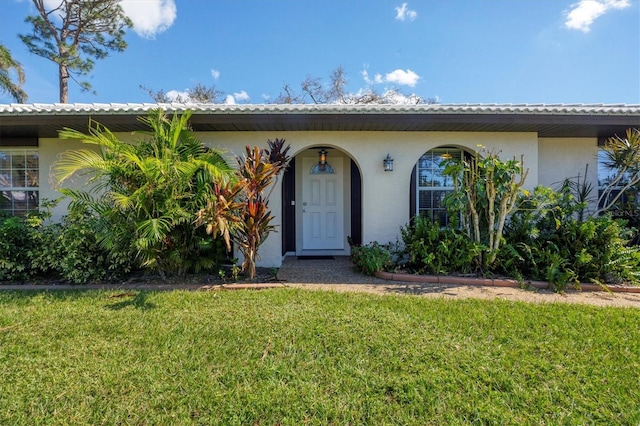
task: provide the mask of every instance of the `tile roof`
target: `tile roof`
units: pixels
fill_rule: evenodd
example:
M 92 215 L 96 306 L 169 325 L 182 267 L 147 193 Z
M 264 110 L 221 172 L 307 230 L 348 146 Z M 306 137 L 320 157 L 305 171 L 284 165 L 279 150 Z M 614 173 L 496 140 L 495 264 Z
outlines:
M 160 108 L 169 113 L 181 113 L 188 110 L 192 111 L 191 125 L 194 130 L 203 132 L 242 131 L 280 132 L 291 131 L 435 131 L 484 132 L 537 132 L 540 137 L 601 137 L 624 131 L 627 127 L 640 127 L 640 105 L 612 104 L 432 104 L 410 105 L 280 104 L 248 104 L 230 105 L 218 104 L 95 103 L 91 104 L 0 104 L 0 138 L 55 137 L 63 127 L 71 127 L 84 132 L 91 117 L 115 132 L 128 132 L 146 128 L 136 118 L 151 110 Z
M 557 115 L 640 115 L 640 105 L 616 104 L 425 104 L 417 105 L 323 104 L 245 104 L 229 105 L 221 104 L 135 103 L 45 104 L 36 103 L 32 104 L 0 104 L 0 116 L 17 114 L 24 115 L 91 114 L 110 115 L 143 113 L 153 109 L 161 108 L 168 112 L 182 112 L 190 109 L 194 114 L 203 113 L 266 114 L 285 114 L 289 113 L 302 114 L 524 114 Z

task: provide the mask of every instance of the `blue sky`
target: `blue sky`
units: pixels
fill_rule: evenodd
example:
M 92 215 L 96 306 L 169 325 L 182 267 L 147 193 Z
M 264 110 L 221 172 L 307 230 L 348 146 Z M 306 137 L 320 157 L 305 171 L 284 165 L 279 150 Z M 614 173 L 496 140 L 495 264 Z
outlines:
M 127 35 L 128 47 L 124 53 L 115 53 L 97 62 L 89 80 L 97 94 L 81 93 L 77 86 L 70 84 L 70 103 L 151 102 L 149 97 L 139 86 L 179 92 L 200 83 L 214 85 L 226 94 L 228 103 L 270 103 L 281 91 L 284 83 L 296 86 L 308 76 L 327 78 L 338 65 L 346 69 L 351 93 L 372 87 L 382 92 L 391 87 L 426 98 L 436 98 L 442 103 L 617 103 L 640 104 L 640 0 L 358 0 L 122 0 L 123 6 L 136 25 Z M 23 18 L 35 13 L 30 0 L 0 0 L 0 40 L 24 66 L 29 103 L 52 103 L 58 101 L 57 70 L 53 63 L 29 53 L 16 35 L 30 31 Z M 0 104 L 12 101 L 0 93 Z

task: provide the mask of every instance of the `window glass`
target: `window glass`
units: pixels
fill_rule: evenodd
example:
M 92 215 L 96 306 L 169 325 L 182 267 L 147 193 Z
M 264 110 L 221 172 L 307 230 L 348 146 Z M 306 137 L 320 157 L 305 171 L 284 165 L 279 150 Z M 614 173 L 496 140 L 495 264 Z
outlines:
M 604 150 L 600 149 L 598 153 L 598 199 L 600 202 L 598 208 L 610 207 L 609 211 L 613 217 L 619 217 L 628 221 L 629 226 L 636 227 L 640 226 L 640 214 L 638 213 L 640 202 L 640 192 L 637 185 L 631 186 L 625 190 L 624 188 L 629 184 L 631 177 L 629 171 L 617 179 L 618 174 L 617 170 L 607 167 L 607 156 Z M 608 195 L 603 196 L 606 190 Z
M 454 190 L 452 178 L 443 174 L 444 168 L 443 161 L 449 159 L 461 160 L 463 154 L 462 150 L 454 148 L 439 148 L 427 152 L 418 159 L 416 178 L 417 198 L 416 206 L 418 211 L 416 213 L 428 218 L 442 226 L 446 226 L 449 222 L 444 202 L 445 196 Z
M 318 163 L 313 166 L 310 172 L 310 174 L 335 174 L 335 171 L 333 167 L 328 163 L 324 163 L 326 164 L 322 165 Z
M 39 159 L 37 150 L 27 149 L 8 149 L 4 148 L 0 150 L 0 210 L 13 215 L 23 216 L 30 212 L 38 209 L 39 201 Z

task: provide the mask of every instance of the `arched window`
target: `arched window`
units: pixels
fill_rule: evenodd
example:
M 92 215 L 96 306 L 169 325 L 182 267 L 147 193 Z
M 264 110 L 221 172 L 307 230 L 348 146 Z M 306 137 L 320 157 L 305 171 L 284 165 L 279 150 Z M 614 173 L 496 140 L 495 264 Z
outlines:
M 328 163 L 323 164 L 317 163 L 311 168 L 310 173 L 311 175 L 318 174 L 335 174 L 335 169 Z
M 449 219 L 444 202 L 445 196 L 454 190 L 451 177 L 443 175 L 444 166 L 443 161 L 447 159 L 461 160 L 464 154 L 463 150 L 456 148 L 443 147 L 431 150 L 422 155 L 418 161 L 412 175 L 412 188 L 415 190 L 412 214 L 418 214 L 444 226 L 448 225 Z

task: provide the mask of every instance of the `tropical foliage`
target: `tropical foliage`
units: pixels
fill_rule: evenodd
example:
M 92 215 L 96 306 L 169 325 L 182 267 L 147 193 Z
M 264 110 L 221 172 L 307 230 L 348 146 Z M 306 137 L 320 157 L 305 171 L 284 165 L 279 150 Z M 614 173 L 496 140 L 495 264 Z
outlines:
M 50 210 L 57 202 L 43 201 L 40 211 L 27 217 L 0 217 L 0 281 L 22 281 L 35 278 L 44 277 L 63 280 L 70 283 L 78 284 L 114 278 L 130 271 L 134 266 L 131 258 L 128 253 L 115 250 L 107 250 L 98 243 L 96 232 L 99 219 L 78 207 L 73 208 L 58 222 L 49 221 L 51 215 Z
M 222 236 L 229 247 L 230 239 L 237 244 L 244 257 L 242 268 L 252 280 L 255 276 L 259 247 L 270 233 L 276 228 L 271 224 L 273 217 L 268 207 L 268 195 L 266 191 L 274 182 L 280 172 L 287 166 L 289 159 L 288 153 L 289 147 L 285 145 L 285 139 L 277 139 L 273 141 L 268 140 L 268 149 L 247 146 L 243 156 L 235 157 L 238 167 L 236 171 L 237 179 L 234 185 L 217 185 L 206 207 L 198 213 L 197 224 L 205 225 L 208 233 Z
M 189 271 L 196 271 L 215 267 L 220 259 L 219 246 L 209 239 L 203 229 L 194 226 L 195 214 L 204 207 L 217 186 L 223 186 L 232 180 L 232 170 L 220 153 L 207 148 L 188 128 L 189 112 L 169 119 L 162 111 L 154 111 L 139 119 L 152 130 L 140 133 L 147 138 L 137 143 L 124 142 L 102 125 L 91 121 L 88 135 L 68 128 L 61 132 L 59 137 L 80 140 L 97 148 L 66 151 L 55 165 L 55 175 L 59 183 L 64 183 L 74 176 L 86 176 L 89 187 L 88 191 L 65 189 L 61 191 L 73 199 L 72 205 L 82 204 L 102 219 L 98 230 L 100 244 L 108 248 L 126 246 L 143 267 L 156 270 L 162 275 L 182 275 Z
M 16 102 L 23 103 L 27 100 L 27 94 L 22 88 L 25 81 L 24 71 L 21 64 L 13 58 L 10 51 L 4 45 L 0 44 L 0 93 L 6 93 L 13 98 Z
M 564 186 L 558 192 L 547 188 L 536 188 L 533 194 L 522 198 L 520 208 L 511 218 L 505 232 L 506 243 L 499 254 L 495 270 L 512 275 L 517 275 L 550 282 L 556 290 L 561 291 L 569 285 L 584 282 L 602 283 L 637 282 L 640 277 L 640 252 L 637 246 L 629 246 L 629 241 L 636 231 L 625 229 L 623 221 L 613 219 L 607 215 L 597 217 L 591 216 L 581 220 L 578 213 L 581 207 L 568 187 Z
M 484 245 L 486 249 L 479 252 L 481 266 L 490 266 L 495 261 L 500 245 L 505 224 L 509 215 L 515 210 L 517 200 L 529 172 L 523 168 L 524 159 L 503 161 L 499 157 L 497 153 L 487 151 L 483 149 L 470 160 L 445 160 L 447 164 L 443 173 L 453 178 L 454 190 L 445 201 L 451 218 L 460 217 L 462 227 L 471 239 L 477 243 Z
M 0 281 L 19 280 L 25 279 L 31 276 L 27 255 L 33 244 L 31 229 L 28 223 L 21 217 L 0 217 Z
M 470 273 L 478 269 L 478 258 L 484 247 L 472 239 L 463 231 L 452 228 L 442 228 L 437 224 L 426 218 L 418 216 L 413 219 L 411 223 L 401 229 L 403 248 L 399 258 L 403 268 L 407 268 L 417 273 L 443 274 L 454 273 Z
M 637 230 L 626 227 L 625 221 L 613 219 L 610 215 L 587 216 L 592 189 L 585 177 L 576 180 L 568 179 L 556 189 L 538 187 L 531 193 L 521 190 L 528 171 L 523 169 L 523 160 L 501 161 L 495 153 L 490 152 L 466 161 L 446 161 L 445 173 L 453 177 L 455 191 L 445 199 L 449 215 L 453 220 L 448 228 L 419 216 L 412 219 L 411 223 L 401 229 L 402 241 L 396 248 L 372 242 L 370 248 L 354 250 L 353 257 L 357 267 L 363 270 L 368 267 L 391 270 L 398 269 L 421 274 L 467 274 L 471 273 L 504 275 L 523 280 L 529 279 L 549 281 L 556 291 L 564 291 L 568 286 L 586 282 L 599 284 L 636 283 L 640 280 L 640 248 L 630 243 L 637 235 Z M 635 143 L 633 133 L 627 132 L 627 139 L 610 141 L 607 149 L 611 158 L 611 166 L 626 167 L 627 177 L 633 169 L 629 144 Z M 393 260 L 391 264 L 371 261 L 386 258 Z
M 351 258 L 357 270 L 362 272 L 367 275 L 375 275 L 376 272 L 383 270 L 391 269 L 393 266 L 393 261 L 392 253 L 393 249 L 391 245 L 382 245 L 376 242 L 364 245 L 351 245 Z

